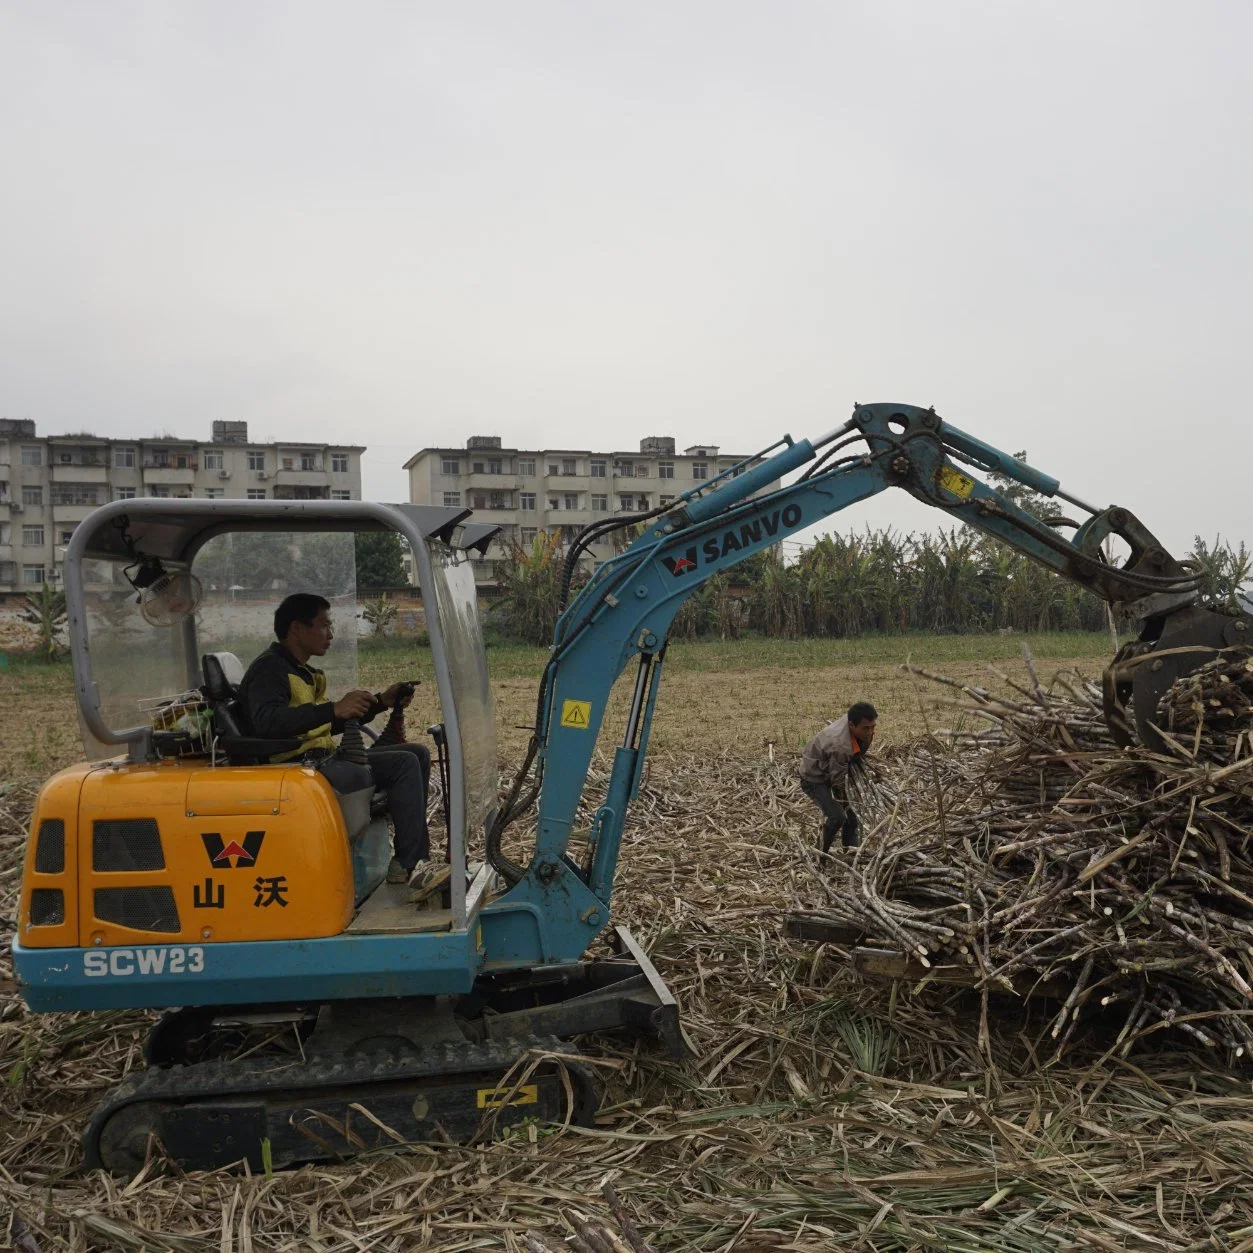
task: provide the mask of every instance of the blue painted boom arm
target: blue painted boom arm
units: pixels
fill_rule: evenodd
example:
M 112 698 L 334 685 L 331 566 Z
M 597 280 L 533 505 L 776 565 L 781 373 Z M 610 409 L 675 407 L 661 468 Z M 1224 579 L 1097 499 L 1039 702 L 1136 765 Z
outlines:
M 1065 496 L 1057 480 L 946 424 L 931 410 L 887 404 L 858 407 L 847 426 L 812 442 L 784 440 L 783 450 L 736 476 L 689 493 L 670 510 L 647 521 L 644 531 L 624 552 L 600 566 L 561 616 L 542 686 L 536 731 L 539 807 L 534 857 L 523 878 L 492 909 L 524 908 L 561 922 L 547 942 L 544 960 L 574 960 L 608 922 L 613 880 L 628 805 L 638 787 L 669 629 L 682 603 L 708 579 L 888 486 L 896 486 L 1119 604 L 1155 591 L 1189 596 L 1186 575 L 1130 574 L 1142 530 L 1126 511 L 1112 509 L 1094 516 L 1070 540 L 967 472 L 955 459 L 1013 478 L 1044 494 Z M 624 735 L 615 755 L 605 801 L 593 817 L 583 865 L 567 855 L 580 800 L 612 687 L 632 659 L 640 663 Z M 846 435 L 870 448 L 822 466 L 843 444 L 838 442 L 800 481 L 764 496 L 747 500 L 751 493 L 817 457 L 817 449 Z M 1098 544 L 1112 530 L 1130 540 L 1134 559 L 1122 568 L 1105 565 Z

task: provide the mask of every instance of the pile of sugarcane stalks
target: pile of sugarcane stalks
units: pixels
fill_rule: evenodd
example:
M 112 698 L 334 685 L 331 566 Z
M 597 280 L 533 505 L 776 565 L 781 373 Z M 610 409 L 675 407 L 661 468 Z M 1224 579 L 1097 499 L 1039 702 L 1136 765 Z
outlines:
M 929 736 L 851 787 L 869 836 L 853 854 L 824 860 L 820 877 L 825 903 L 790 916 L 789 931 L 799 937 L 861 943 L 854 963 L 866 973 L 966 984 L 984 994 L 980 1038 L 986 1044 L 989 995 L 1046 993 L 1060 1001 L 1049 1030 L 1060 1056 L 1082 1018 L 1117 1015 L 1110 1049 L 1123 1057 L 1147 1037 L 1171 1027 L 1234 1060 L 1253 1052 L 1253 664 L 1246 652 L 1230 650 L 1173 687 L 1161 703 L 1160 724 L 1168 733 L 1166 752 L 1118 748 L 1104 727 L 1098 688 L 1075 675 L 1058 675 L 1045 690 L 1027 657 L 1028 683 L 1003 678 L 1013 697 L 912 670 L 919 677 L 957 686 L 963 725 Z

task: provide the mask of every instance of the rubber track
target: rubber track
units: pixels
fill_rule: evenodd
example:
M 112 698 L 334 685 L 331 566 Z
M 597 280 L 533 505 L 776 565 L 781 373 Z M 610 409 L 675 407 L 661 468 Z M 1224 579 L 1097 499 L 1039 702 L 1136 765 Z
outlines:
M 568 1057 L 577 1050 L 554 1037 L 519 1037 L 515 1040 L 475 1042 L 452 1042 L 400 1052 L 384 1058 L 310 1060 L 276 1067 L 274 1060 L 214 1061 L 142 1071 L 125 1078 L 95 1111 L 84 1133 L 84 1164 L 87 1169 L 105 1168 L 99 1156 L 100 1135 L 109 1119 L 126 1106 L 149 1101 L 176 1103 L 208 1098 L 227 1101 L 231 1096 L 263 1093 L 276 1095 L 361 1084 L 361 1100 L 368 1099 L 370 1085 L 404 1080 L 448 1077 L 479 1072 L 503 1075 L 530 1049 L 556 1052 Z M 573 1072 L 583 1069 L 567 1062 Z M 579 1076 L 573 1076 L 577 1093 Z

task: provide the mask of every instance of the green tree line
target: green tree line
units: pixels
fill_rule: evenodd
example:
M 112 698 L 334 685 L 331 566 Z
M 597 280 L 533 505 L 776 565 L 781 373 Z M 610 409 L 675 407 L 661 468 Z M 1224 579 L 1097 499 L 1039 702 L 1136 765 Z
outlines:
M 960 633 L 997 631 L 1104 630 L 1107 625 L 1105 601 L 1010 549 L 967 529 L 954 529 L 933 534 L 901 534 L 891 529 L 827 535 L 787 563 L 777 549 L 768 550 L 707 581 L 682 606 L 671 630 L 672 639 L 690 640 L 706 636 L 733 638 L 746 631 L 778 638 L 855 636 L 871 632 L 897 633 L 914 630 Z M 528 549 L 514 545 L 496 569 L 503 594 L 497 612 L 507 633 L 539 644 L 551 642 L 564 550 L 552 536 L 540 536 Z M 1205 566 L 1204 598 L 1212 605 L 1235 608 L 1251 573 L 1251 557 L 1243 544 L 1207 543 L 1197 537 L 1191 555 Z

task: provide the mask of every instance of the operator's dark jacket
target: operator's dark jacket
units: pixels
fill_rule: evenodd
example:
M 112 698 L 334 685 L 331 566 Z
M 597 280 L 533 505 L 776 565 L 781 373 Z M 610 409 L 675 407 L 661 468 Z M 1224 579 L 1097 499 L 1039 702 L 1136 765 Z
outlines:
M 324 671 L 300 662 L 280 643 L 274 643 L 250 665 L 240 685 L 240 698 L 254 735 L 268 739 L 301 738 L 302 746 L 294 751 L 275 755 L 271 760 L 277 762 L 297 758 L 314 749 L 331 751 L 335 748 L 333 736 L 343 730 L 343 720 L 334 717 L 334 703 L 327 698 L 327 681 Z M 378 697 L 360 721 L 367 722 L 386 709 Z

